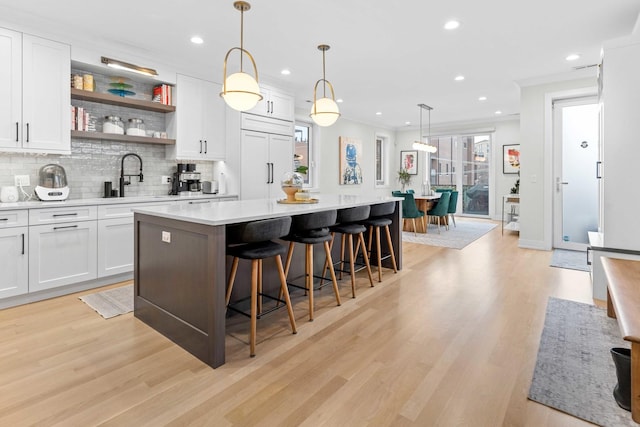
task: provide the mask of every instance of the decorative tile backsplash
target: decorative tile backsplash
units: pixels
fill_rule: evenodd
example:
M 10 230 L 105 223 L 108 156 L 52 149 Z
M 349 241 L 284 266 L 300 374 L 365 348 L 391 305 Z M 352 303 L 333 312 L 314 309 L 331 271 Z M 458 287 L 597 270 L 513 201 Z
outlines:
M 31 186 L 24 190 L 33 195 L 33 189 L 38 183 L 38 173 L 41 167 L 50 163 L 58 164 L 65 168 L 71 199 L 78 199 L 103 197 L 104 181 L 112 181 L 114 190 L 118 188 L 122 155 L 129 153 L 139 154 L 143 161 L 144 181 L 140 184 L 135 176 L 131 178 L 132 184 L 125 187 L 125 196 L 136 196 L 163 195 L 170 193 L 171 185 L 161 184 L 161 176 L 172 175 L 176 170 L 176 160 L 166 160 L 164 145 L 125 143 L 77 139 L 71 141 L 71 155 L 41 155 L 10 153 L 0 153 L 0 186 L 14 185 L 14 175 L 29 175 Z M 196 170 L 200 172 L 203 180 L 213 180 L 213 162 L 191 162 L 196 164 Z M 128 157 L 125 162 L 125 174 L 139 174 L 139 165 L 136 157 Z

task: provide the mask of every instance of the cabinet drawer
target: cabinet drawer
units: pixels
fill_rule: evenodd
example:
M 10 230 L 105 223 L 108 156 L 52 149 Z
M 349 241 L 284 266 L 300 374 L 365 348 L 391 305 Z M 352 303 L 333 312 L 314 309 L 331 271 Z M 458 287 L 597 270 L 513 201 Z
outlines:
M 0 211 L 0 229 L 5 228 L 9 228 L 28 225 L 29 216 L 27 210 L 13 210 L 9 211 Z
M 282 135 L 292 136 L 294 133 L 294 127 L 293 122 L 255 115 L 251 114 L 243 113 L 241 124 L 242 129 Z
M 76 221 L 85 221 L 97 219 L 97 206 L 81 206 L 81 207 L 34 209 L 29 209 L 29 223 L 31 226 L 36 225 L 49 224 Z
M 98 220 L 129 217 L 133 218 L 133 209 L 142 208 L 148 208 L 166 206 L 174 204 L 174 201 L 164 201 L 160 202 L 136 203 L 109 205 L 104 205 L 98 206 Z

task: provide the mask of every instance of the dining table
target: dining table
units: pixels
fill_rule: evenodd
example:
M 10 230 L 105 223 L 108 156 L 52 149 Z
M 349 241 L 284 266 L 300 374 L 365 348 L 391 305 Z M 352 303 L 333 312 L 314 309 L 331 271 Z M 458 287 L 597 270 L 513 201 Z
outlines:
M 432 195 L 422 195 L 414 194 L 414 199 L 416 203 L 418 209 L 425 212 L 425 217 L 429 210 L 433 209 L 437 203 L 442 193 L 435 193 Z M 423 233 L 427 233 L 427 227 L 424 227 L 422 221 L 416 221 L 416 232 Z M 403 231 L 413 231 L 413 224 L 406 223 L 403 227 Z M 425 218 L 424 224 L 428 223 L 428 218 Z

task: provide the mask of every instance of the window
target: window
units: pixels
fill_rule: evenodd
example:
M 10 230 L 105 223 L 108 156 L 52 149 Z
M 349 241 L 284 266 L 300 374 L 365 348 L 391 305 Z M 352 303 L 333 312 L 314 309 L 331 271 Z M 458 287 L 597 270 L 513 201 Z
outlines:
M 388 183 L 388 175 L 387 171 L 388 167 L 387 162 L 388 138 L 384 136 L 376 135 L 375 140 L 375 187 L 386 186 Z
M 304 178 L 304 184 L 307 188 L 313 186 L 313 155 L 313 149 L 311 140 L 312 130 L 312 125 L 308 123 L 298 123 L 295 125 L 294 158 L 294 165 L 295 171 L 301 173 Z

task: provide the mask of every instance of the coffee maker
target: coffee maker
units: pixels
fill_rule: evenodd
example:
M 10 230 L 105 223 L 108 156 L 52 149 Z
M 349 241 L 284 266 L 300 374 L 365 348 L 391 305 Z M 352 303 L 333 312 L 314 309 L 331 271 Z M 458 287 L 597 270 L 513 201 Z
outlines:
M 201 174 L 195 170 L 195 164 L 191 163 L 178 163 L 177 165 L 176 172 L 173 174 L 171 195 L 193 195 L 202 193 Z

